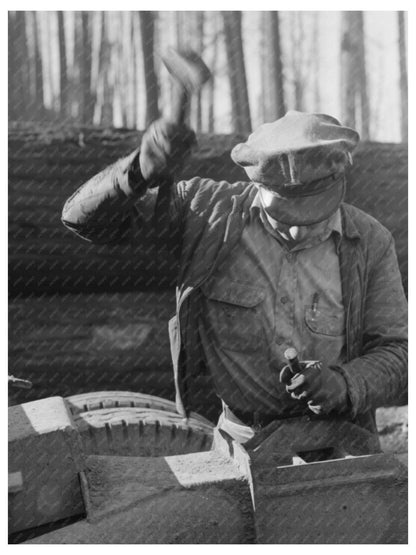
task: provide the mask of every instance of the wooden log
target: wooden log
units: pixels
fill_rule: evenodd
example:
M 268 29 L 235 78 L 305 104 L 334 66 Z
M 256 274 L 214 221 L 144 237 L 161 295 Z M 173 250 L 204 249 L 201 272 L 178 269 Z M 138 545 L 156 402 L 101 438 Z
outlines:
M 82 241 L 62 226 L 60 219 L 62 207 L 65 201 L 82 183 L 109 164 L 136 148 L 141 138 L 141 133 L 129 130 L 23 125 L 11 125 L 9 132 L 9 241 L 10 249 L 9 264 L 10 294 L 15 295 L 112 291 L 129 291 L 153 287 L 171 287 L 174 281 L 174 271 L 170 264 L 161 264 L 169 253 L 155 253 L 154 245 L 148 243 L 139 255 L 128 247 L 95 246 Z M 403 280 L 407 283 L 407 146 L 399 144 L 362 143 L 357 150 L 353 167 L 350 173 L 347 200 L 373 215 L 392 231 L 395 238 Z M 245 172 L 233 163 L 229 154 L 233 146 L 246 138 L 238 135 L 200 135 L 199 149 L 185 167 L 181 177 L 185 179 L 196 175 L 232 181 L 245 178 Z
M 10 366 L 16 376 L 31 379 L 33 386 L 31 390 L 13 390 L 15 398 L 20 402 L 55 394 L 66 395 L 96 390 L 134 390 L 149 394 L 156 388 L 164 397 L 172 398 L 173 388 L 167 323 L 174 311 L 174 296 L 170 292 L 154 293 L 138 293 L 131 294 L 68 295 L 21 299 L 12 301 L 9 308 L 10 334 Z
M 404 286 L 407 292 L 408 270 L 408 155 L 407 144 L 372 143 L 367 142 L 360 145 L 354 158 L 354 163 L 348 175 L 346 201 L 358 207 L 374 217 L 392 232 L 394 239 Z

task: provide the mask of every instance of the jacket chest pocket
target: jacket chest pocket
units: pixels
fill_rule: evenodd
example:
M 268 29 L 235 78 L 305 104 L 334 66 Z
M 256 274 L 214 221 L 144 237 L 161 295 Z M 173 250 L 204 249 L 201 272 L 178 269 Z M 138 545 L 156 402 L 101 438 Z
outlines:
M 204 320 L 207 326 L 209 335 L 222 347 L 229 350 L 248 353 L 258 350 L 264 338 L 261 311 L 261 304 L 265 297 L 264 290 L 240 283 L 227 281 L 226 283 L 220 281 L 204 284 L 201 289 L 205 299 L 205 309 Z
M 342 310 L 335 310 L 323 309 L 313 310 L 310 308 L 305 308 L 305 322 L 308 329 L 315 334 L 332 337 L 338 337 L 345 334 L 345 312 Z

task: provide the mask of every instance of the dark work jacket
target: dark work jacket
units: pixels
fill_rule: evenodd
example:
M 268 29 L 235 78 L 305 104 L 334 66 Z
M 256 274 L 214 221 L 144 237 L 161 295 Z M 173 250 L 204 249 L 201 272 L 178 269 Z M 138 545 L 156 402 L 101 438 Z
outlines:
M 228 253 L 240 239 L 257 189 L 253 183 L 241 182 L 231 184 L 196 177 L 189 181 L 182 181 L 161 193 L 157 202 L 155 189 L 147 191 L 141 177 L 132 171 L 132 162 L 137 155 L 137 151 L 117 162 L 87 182 L 65 204 L 62 217 L 63 223 L 85 239 L 99 243 L 129 241 L 131 228 L 140 224 L 140 220 L 156 210 L 155 225 L 159 226 L 159 235 L 177 254 L 176 314 L 169 323 L 169 331 L 176 392 L 176 405 L 179 413 L 186 417 L 192 408 L 192 384 L 201 373 L 201 349 L 198 333 L 199 290 L 201 286 L 220 264 L 226 263 Z M 347 383 L 351 407 L 348 419 L 372 432 L 376 432 L 375 411 L 376 407 L 394 405 L 407 388 L 407 306 L 391 233 L 372 217 L 349 204 L 341 204 L 341 211 L 343 232 L 339 252 L 343 300 L 346 317 L 346 362 L 334 368 L 343 375 Z

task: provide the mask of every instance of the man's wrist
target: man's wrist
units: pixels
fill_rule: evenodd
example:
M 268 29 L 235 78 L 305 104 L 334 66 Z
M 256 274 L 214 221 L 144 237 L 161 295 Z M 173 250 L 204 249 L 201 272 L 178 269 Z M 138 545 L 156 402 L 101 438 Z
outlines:
M 140 163 L 140 150 L 138 149 L 135 153 L 128 168 L 127 173 L 127 180 L 129 189 L 131 192 L 130 194 L 138 198 L 145 194 L 149 186 L 149 184 L 144 177 L 141 170 Z
M 352 408 L 352 405 L 348 390 L 348 385 L 343 373 L 338 371 L 337 367 L 331 367 L 329 371 L 333 372 L 333 377 L 336 378 L 339 392 L 339 394 L 335 404 L 337 405 L 336 409 L 340 414 L 344 414 L 350 412 Z

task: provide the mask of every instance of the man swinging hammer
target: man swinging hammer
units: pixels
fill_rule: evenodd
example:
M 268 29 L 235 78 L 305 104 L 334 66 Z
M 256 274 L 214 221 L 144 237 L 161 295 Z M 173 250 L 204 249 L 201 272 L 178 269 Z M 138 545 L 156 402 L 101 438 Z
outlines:
M 182 121 L 163 119 L 153 122 L 144 134 L 140 147 L 84 184 L 65 204 L 62 218 L 65 225 L 89 241 L 121 243 L 131 240 L 130 228 L 150 205 L 146 200 L 152 189 L 159 186 L 168 200 L 163 218 L 152 219 L 167 228 L 164 236 L 173 242 L 177 265 L 177 301 L 175 317 L 169 322 L 178 412 L 186 417 L 203 391 L 194 392 L 192 386 L 201 372 L 208 372 L 224 408 L 218 425 L 242 444 L 273 420 L 311 413 L 327 418 L 338 414 L 375 433 L 375 408 L 394 404 L 407 387 L 407 319 L 406 304 L 392 236 L 378 221 L 343 201 L 346 186 L 345 173 L 360 136 L 331 116 L 291 111 L 277 121 L 260 126 L 245 142 L 236 146 L 230 154 L 234 162 L 245 169 L 249 180 L 232 183 L 197 177 L 187 181 L 173 181 L 192 149 L 195 135 Z M 285 353 L 290 347 L 298 358 L 297 370 L 293 372 Z

